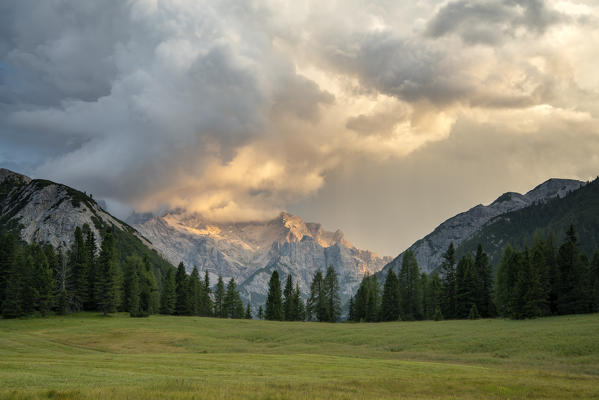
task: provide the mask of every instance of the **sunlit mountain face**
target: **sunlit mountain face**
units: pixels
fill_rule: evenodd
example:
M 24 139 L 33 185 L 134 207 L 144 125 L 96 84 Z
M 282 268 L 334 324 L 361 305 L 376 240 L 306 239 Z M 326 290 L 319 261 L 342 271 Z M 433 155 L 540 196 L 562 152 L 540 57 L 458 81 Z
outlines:
M 42 3 L 26 0 L 7 2 L 0 13 L 0 165 L 36 178 L 48 178 L 94 194 L 111 212 L 124 219 L 133 210 L 163 215 L 164 210 L 184 209 L 221 224 L 273 220 L 283 209 L 329 226 L 341 227 L 358 247 L 394 255 L 448 217 L 474 204 L 491 202 L 499 192 L 523 191 L 551 177 L 588 180 L 599 168 L 599 79 L 596 73 L 599 56 L 599 5 L 594 1 L 471 1 L 467 0 L 402 2 L 371 1 L 315 2 L 152 0 L 109 2 L 49 0 Z

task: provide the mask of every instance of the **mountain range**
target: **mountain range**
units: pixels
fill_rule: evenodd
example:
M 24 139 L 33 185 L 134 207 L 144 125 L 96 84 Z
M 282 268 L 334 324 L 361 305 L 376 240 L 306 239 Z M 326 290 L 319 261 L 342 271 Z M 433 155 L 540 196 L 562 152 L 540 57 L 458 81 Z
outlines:
M 347 302 L 364 275 L 377 273 L 382 278 L 387 270 L 399 267 L 404 251 L 395 258 L 381 257 L 370 251 L 359 249 L 346 239 L 340 230 L 328 231 L 321 226 L 285 212 L 268 221 L 230 222 L 226 223 L 211 221 L 198 214 L 180 210 L 172 210 L 161 215 L 133 214 L 124 222 L 113 216 L 89 195 L 64 185 L 41 179 L 33 179 L 5 169 L 0 169 L 0 230 L 16 231 L 23 241 L 49 243 L 56 247 L 68 248 L 71 244 L 75 227 L 87 224 L 99 239 L 111 228 L 117 238 L 118 249 L 122 259 L 129 254 L 137 254 L 150 260 L 159 279 L 166 269 L 183 262 L 189 272 L 196 265 L 201 273 L 208 271 L 213 285 L 219 275 L 226 280 L 234 278 L 244 299 L 256 307 L 264 302 L 271 273 L 277 269 L 284 279 L 290 273 L 299 285 L 303 296 L 307 296 L 311 280 L 316 270 L 333 266 L 338 273 L 342 302 Z M 523 244 L 539 230 L 560 230 L 569 223 L 577 223 L 590 240 L 599 239 L 599 218 L 593 217 L 599 209 L 599 183 L 564 179 L 550 179 L 524 194 L 507 192 L 488 205 L 478 205 L 443 222 L 432 232 L 409 247 L 424 272 L 431 272 L 440 266 L 443 254 L 452 241 L 456 247 L 458 255 L 472 251 L 481 242 L 495 264 L 506 243 Z

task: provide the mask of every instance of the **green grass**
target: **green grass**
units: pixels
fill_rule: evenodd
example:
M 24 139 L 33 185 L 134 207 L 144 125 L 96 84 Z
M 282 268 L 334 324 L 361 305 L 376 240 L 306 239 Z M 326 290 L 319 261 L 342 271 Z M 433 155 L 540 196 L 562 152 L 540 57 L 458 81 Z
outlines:
M 80 314 L 72 316 L 17 320 L 0 320 L 0 399 L 226 399 L 233 398 L 256 399 L 436 399 L 599 398 L 599 315 L 557 317 L 526 321 L 496 320 L 385 323 L 381 324 L 336 324 L 296 323 L 155 316 L 139 320 L 121 314 L 106 318 L 95 314 Z

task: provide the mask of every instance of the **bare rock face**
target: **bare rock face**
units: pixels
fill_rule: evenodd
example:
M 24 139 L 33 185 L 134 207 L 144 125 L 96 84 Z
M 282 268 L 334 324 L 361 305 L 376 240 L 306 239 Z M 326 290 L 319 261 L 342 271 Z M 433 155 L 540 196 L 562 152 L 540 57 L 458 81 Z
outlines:
M 0 169 L 0 224 L 18 232 L 23 240 L 27 242 L 47 243 L 57 248 L 69 248 L 73 240 L 73 233 L 76 228 L 87 224 L 94 233 L 97 239 L 101 237 L 97 226 L 100 221 L 109 226 L 114 226 L 119 229 L 133 231 L 131 227 L 118 220 L 105 211 L 90 197 L 83 193 L 66 186 L 45 180 L 33 180 L 27 177 L 5 169 Z M 137 234 L 144 243 L 149 246 L 149 242 Z
M 452 241 L 456 247 L 461 243 L 474 235 L 495 217 L 541 202 L 545 202 L 556 197 L 562 198 L 571 192 L 583 186 L 586 182 L 564 179 L 549 179 L 528 192 L 524 195 L 513 192 L 504 193 L 488 206 L 478 205 L 445 221 L 431 233 L 413 244 L 408 249 L 414 253 L 422 271 L 429 273 L 441 265 L 443 255 Z M 379 276 L 383 278 L 389 268 L 397 269 L 401 264 L 404 251 L 390 263 L 384 267 Z
M 238 283 L 241 295 L 255 306 L 264 302 L 270 276 L 276 268 L 285 280 L 288 273 L 299 285 L 304 298 L 308 293 L 310 283 L 317 269 L 325 270 L 331 264 L 336 270 L 339 277 L 342 301 L 348 301 L 364 275 L 376 273 L 391 259 L 387 257 L 380 257 L 371 252 L 358 249 L 347 241 L 340 230 L 333 232 L 325 231 L 320 224 L 306 222 L 299 217 L 284 212 L 272 220 L 236 223 L 217 223 L 205 220 L 202 216 L 175 210 L 160 217 L 135 215 L 128 220 L 144 237 L 148 238 L 167 260 L 176 265 L 180 262 L 184 263 L 189 272 L 196 265 L 201 273 L 208 270 L 212 283 L 220 275 L 226 280 L 233 278 Z

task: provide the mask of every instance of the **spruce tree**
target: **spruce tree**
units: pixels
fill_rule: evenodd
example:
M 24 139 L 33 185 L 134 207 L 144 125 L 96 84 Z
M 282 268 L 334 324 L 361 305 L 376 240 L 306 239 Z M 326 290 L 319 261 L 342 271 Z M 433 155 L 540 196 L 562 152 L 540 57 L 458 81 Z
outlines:
M 130 299 L 134 298 L 137 303 L 136 308 L 134 311 L 135 314 L 139 313 L 139 307 L 140 287 L 139 276 L 142 266 L 142 261 L 137 255 L 130 255 L 125 259 L 124 266 L 123 293 L 124 296 L 122 304 L 124 311 L 131 312 Z M 130 288 L 135 280 L 136 289 L 136 293 L 132 293 L 132 288 Z
M 400 301 L 399 282 L 392 268 L 390 268 L 385 281 L 383 289 L 382 303 L 381 320 L 384 321 L 395 321 L 399 319 L 400 313 Z
M 479 276 L 475 268 L 475 261 L 469 253 L 460 260 L 456 269 L 456 281 L 457 285 L 456 289 L 457 307 L 457 313 L 456 317 L 461 318 L 467 318 L 472 305 L 477 304 L 478 296 L 480 291 L 479 287 Z
M 149 261 L 147 257 L 144 257 L 143 264 L 140 275 L 140 306 L 142 311 L 146 314 L 153 314 L 158 312 L 160 308 L 160 294 L 154 273 L 153 272 Z
M 96 256 L 97 248 L 95 236 L 88 225 L 84 225 L 85 235 L 86 233 L 85 247 L 87 251 L 87 257 L 86 261 L 87 265 L 88 289 L 87 291 L 88 295 L 88 300 L 86 304 L 84 304 L 84 310 L 93 311 L 97 310 L 97 306 L 95 298 L 95 289 L 94 287 L 96 279 Z
M 427 283 L 425 298 L 427 311 L 430 314 L 425 318 L 435 319 L 437 314 L 437 309 L 441 314 L 441 305 L 443 290 L 443 284 L 439 273 L 435 271 L 429 276 Z
M 184 264 L 181 262 L 178 267 L 175 277 L 176 297 L 175 313 L 178 315 L 188 315 L 189 313 L 188 283 L 188 278 L 186 273 Z
M 141 310 L 140 306 L 140 302 L 139 267 L 139 263 L 134 263 L 129 266 L 126 281 L 127 281 L 128 291 L 127 307 L 131 317 L 140 317 L 144 315 Z
M 566 233 L 566 240 L 559 249 L 557 262 L 559 270 L 559 287 L 557 308 L 559 314 L 569 314 L 586 312 L 584 292 L 581 289 L 584 285 L 583 279 L 584 275 L 584 268 L 578 248 L 577 243 L 578 240 L 572 224 Z
M 8 232 L 0 235 L 0 310 L 3 310 L 2 304 L 6 296 L 7 287 L 10 281 L 9 278 L 16 260 L 17 250 L 16 238 L 12 233 Z
M 201 286 L 202 284 L 200 280 L 199 271 L 195 265 L 189 277 L 188 288 L 188 301 L 189 307 L 188 314 L 193 315 L 200 315 L 201 301 Z
M 11 256 L 6 283 L 5 296 L 2 306 L 2 316 L 5 318 L 17 318 L 24 315 L 22 304 L 22 294 L 24 283 L 24 278 L 22 272 L 24 261 L 21 252 L 15 249 L 15 254 Z
M 231 318 L 236 319 L 243 318 L 244 314 L 243 304 L 240 297 L 234 278 L 231 278 L 228 283 L 226 289 L 225 297 L 223 301 L 223 310 L 224 318 Z
M 214 316 L 220 318 L 225 318 L 226 316 L 224 310 L 225 288 L 224 283 L 221 276 L 219 275 L 214 295 Z
M 258 314 L 257 316 L 259 320 L 265 319 L 264 318 L 264 314 L 262 305 L 260 305 L 258 310 Z
M 468 319 L 474 320 L 475 319 L 479 319 L 480 317 L 480 315 L 477 307 L 476 304 L 472 304 L 468 314 Z
M 21 308 L 24 315 L 31 315 L 35 312 L 38 295 L 36 288 L 35 275 L 35 270 L 33 258 L 30 252 L 30 246 L 26 246 L 21 249 L 23 260 L 21 264 L 21 277 L 22 281 L 21 292 Z
M 492 317 L 494 314 L 493 293 L 492 268 L 490 264 L 488 255 L 484 252 L 481 244 L 479 242 L 474 262 L 475 271 L 478 277 L 478 282 L 476 286 L 477 293 L 476 294 L 476 302 L 478 310 L 482 317 Z
M 328 267 L 324 280 L 324 292 L 326 299 L 326 308 L 327 310 L 326 321 L 331 322 L 338 322 L 341 316 L 341 302 L 339 292 L 339 285 L 337 273 L 332 265 Z
M 82 230 L 80 227 L 76 227 L 74 234 L 74 240 L 69 253 L 69 259 L 70 267 L 73 283 L 73 287 L 72 306 L 75 311 L 83 310 L 85 304 L 89 303 L 89 294 L 88 261 L 88 255 Z
M 212 313 L 213 307 L 212 300 L 210 296 L 211 291 L 208 271 L 205 272 L 204 280 L 200 288 L 200 302 L 199 300 L 200 315 L 205 316 L 213 316 L 213 311 Z
M 287 277 L 285 288 L 283 292 L 284 297 L 283 301 L 284 319 L 287 321 L 292 321 L 296 319 L 297 309 L 295 301 L 294 290 L 292 278 L 291 273 Z
M 310 295 L 307 304 L 307 310 L 308 320 L 324 321 L 327 317 L 327 304 L 324 285 L 324 280 L 322 272 L 319 268 L 314 276 L 310 286 Z
M 171 315 L 175 313 L 176 301 L 176 294 L 175 271 L 173 268 L 169 268 L 166 273 L 163 283 L 162 291 L 160 301 L 160 314 Z
M 404 255 L 398 277 L 400 294 L 400 314 L 403 320 L 413 320 L 422 318 L 422 295 L 419 282 L 420 274 L 419 268 L 414 254 L 410 249 L 404 253 Z
M 54 293 L 55 289 L 53 272 L 50 266 L 44 250 L 38 245 L 32 245 L 32 253 L 35 271 L 33 276 L 35 283 L 35 288 L 37 295 L 36 304 L 36 308 L 43 317 L 52 309 L 54 300 Z
M 282 305 L 281 285 L 280 283 L 278 271 L 274 270 L 272 274 L 269 283 L 269 287 L 266 304 L 265 315 L 265 319 L 270 320 L 283 320 L 284 317 Z
M 294 300 L 296 305 L 295 320 L 298 321 L 305 321 L 306 317 L 306 312 L 304 303 L 301 297 L 301 293 L 300 291 L 299 284 L 296 283 L 296 287 L 294 295 Z
M 100 254 L 98 259 L 97 272 L 98 278 L 96 281 L 95 290 L 96 288 L 95 298 L 98 303 L 99 308 L 106 317 L 108 313 L 115 312 L 120 302 L 120 298 L 121 284 L 119 274 L 119 267 L 114 244 L 114 238 L 111 232 L 107 232 L 102 242 Z
M 456 318 L 457 314 L 457 292 L 456 269 L 455 251 L 453 242 L 452 241 L 443 256 L 443 262 L 441 266 L 441 269 L 443 273 L 443 294 L 441 303 L 442 307 L 441 309 L 443 314 L 446 318 Z
M 245 319 L 253 319 L 252 314 L 250 306 L 250 305 L 249 301 L 246 306 L 245 315 Z
M 57 264 L 56 277 L 56 287 L 57 289 L 55 297 L 55 310 L 60 316 L 68 313 L 71 311 L 70 306 L 71 302 L 70 273 L 68 262 L 60 249 L 57 255 L 56 266 Z M 96 286 L 98 286 L 101 276 L 98 272 Z M 94 298 L 98 299 L 96 293 Z M 97 287 L 96 290 L 100 290 Z
M 499 315 L 506 317 L 508 317 L 512 315 L 516 306 L 516 299 L 515 286 L 518 278 L 519 260 L 517 252 L 509 245 L 507 245 L 503 252 L 497 271 L 497 275 L 495 297 L 495 302 Z

